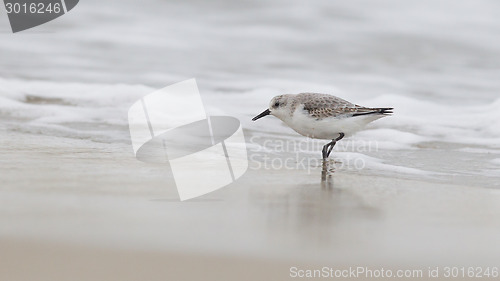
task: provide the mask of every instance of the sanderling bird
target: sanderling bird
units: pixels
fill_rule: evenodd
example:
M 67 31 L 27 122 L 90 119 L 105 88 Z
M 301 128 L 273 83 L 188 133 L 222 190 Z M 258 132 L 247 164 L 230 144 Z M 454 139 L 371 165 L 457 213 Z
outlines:
M 349 136 L 361 130 L 369 123 L 392 113 L 392 108 L 370 108 L 357 105 L 332 95 L 316 93 L 302 93 L 298 94 L 290 94 L 280 95 L 273 98 L 270 103 L 269 108 L 264 111 L 252 119 L 254 121 L 268 115 L 272 115 L 278 118 L 298 133 L 304 136 L 317 139 L 327 139 L 332 141 L 323 146 L 322 153 L 324 159 L 328 158 L 336 143 L 346 136 Z

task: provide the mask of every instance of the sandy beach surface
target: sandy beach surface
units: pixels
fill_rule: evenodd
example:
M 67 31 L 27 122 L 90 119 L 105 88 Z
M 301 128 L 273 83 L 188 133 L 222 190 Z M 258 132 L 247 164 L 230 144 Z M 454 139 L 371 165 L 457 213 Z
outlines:
M 430 266 L 495 266 L 500 250 L 497 241 L 500 218 L 499 191 L 478 186 L 445 184 L 413 179 L 397 179 L 336 171 L 326 185 L 321 183 L 321 166 L 310 170 L 251 170 L 234 184 L 203 197 L 179 203 L 174 184 L 165 167 L 139 162 L 132 157 L 127 145 L 111 145 L 71 140 L 71 146 L 61 147 L 66 139 L 47 136 L 34 137 L 20 133 L 8 133 L 9 138 L 3 138 L 1 154 L 2 186 L 0 197 L 2 280 L 136 280 L 141 277 L 150 280 L 285 280 L 290 278 L 290 267 L 308 268 L 366 266 L 402 269 L 426 269 Z

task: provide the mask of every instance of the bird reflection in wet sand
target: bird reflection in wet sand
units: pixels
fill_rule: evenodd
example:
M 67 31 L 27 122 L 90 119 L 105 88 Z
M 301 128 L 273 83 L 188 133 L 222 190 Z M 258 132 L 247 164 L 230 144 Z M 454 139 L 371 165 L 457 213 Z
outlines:
M 343 180 L 338 180 L 337 185 L 333 188 L 333 179 L 326 169 L 325 176 L 326 180 L 320 184 L 316 183 L 284 183 L 280 185 L 272 184 L 265 184 L 252 189 L 250 199 L 252 212 L 255 212 L 257 219 L 265 233 L 281 243 L 285 236 L 298 247 L 306 247 L 310 249 L 322 249 L 326 245 L 342 248 L 341 242 L 348 237 L 355 239 L 359 233 L 363 233 L 366 224 L 380 218 L 380 212 L 365 200 L 357 191 L 357 184 Z M 327 168 L 329 163 L 324 163 Z
M 333 175 L 335 172 L 335 165 L 334 160 L 327 159 L 323 159 L 322 166 L 321 183 L 321 187 L 327 189 L 333 189 L 334 187 L 334 180 Z

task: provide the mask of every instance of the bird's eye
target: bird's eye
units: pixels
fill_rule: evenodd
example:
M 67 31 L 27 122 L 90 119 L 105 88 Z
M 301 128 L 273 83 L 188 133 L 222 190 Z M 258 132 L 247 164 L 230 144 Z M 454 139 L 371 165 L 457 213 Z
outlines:
M 273 105 L 276 107 L 277 107 L 281 104 L 278 102 L 277 102 Z

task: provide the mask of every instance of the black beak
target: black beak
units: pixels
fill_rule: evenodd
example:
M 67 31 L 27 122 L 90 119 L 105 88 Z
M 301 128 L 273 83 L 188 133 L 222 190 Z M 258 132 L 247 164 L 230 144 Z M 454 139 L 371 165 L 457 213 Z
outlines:
M 271 110 L 267 109 L 252 119 L 252 121 L 256 121 L 256 120 L 266 116 L 269 115 L 270 115 L 270 111 Z

